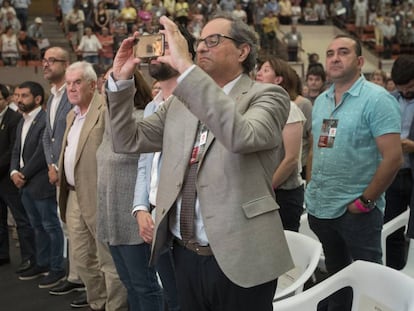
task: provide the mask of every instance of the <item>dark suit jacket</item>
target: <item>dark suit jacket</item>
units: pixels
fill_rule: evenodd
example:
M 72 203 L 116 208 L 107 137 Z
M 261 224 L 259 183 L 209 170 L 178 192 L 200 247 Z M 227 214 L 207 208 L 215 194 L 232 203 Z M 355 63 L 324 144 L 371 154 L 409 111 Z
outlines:
M 13 150 L 10 171 L 17 170 L 21 172 L 25 176 L 26 180 L 25 186 L 29 191 L 31 195 L 34 199 L 45 199 L 56 195 L 55 187 L 49 183 L 48 174 L 48 169 L 44 154 L 42 141 L 45 125 L 46 112 L 44 110 L 40 110 L 31 124 L 26 137 L 24 146 L 22 151 L 21 144 L 21 136 L 24 119 L 22 118 L 17 127 L 15 144 Z M 22 169 L 20 166 L 20 156 L 21 152 L 25 166 Z
M 20 119 L 21 119 L 21 114 L 18 113 L 9 108 L 6 108 L 6 112 L 0 125 L 0 191 L 16 191 L 17 189 L 14 185 L 10 178 L 9 171 L 12 151 L 16 137 L 16 129 Z
M 47 164 L 53 164 L 58 165 L 59 158 L 61 150 L 63 137 L 66 127 L 66 117 L 68 113 L 73 107 L 68 100 L 66 90 L 65 90 L 63 94 L 60 102 L 57 108 L 53 126 L 53 130 L 50 121 L 50 111 L 52 100 L 54 96 L 50 96 L 47 105 L 46 127 L 44 132 L 43 139 L 43 145 L 46 158 Z

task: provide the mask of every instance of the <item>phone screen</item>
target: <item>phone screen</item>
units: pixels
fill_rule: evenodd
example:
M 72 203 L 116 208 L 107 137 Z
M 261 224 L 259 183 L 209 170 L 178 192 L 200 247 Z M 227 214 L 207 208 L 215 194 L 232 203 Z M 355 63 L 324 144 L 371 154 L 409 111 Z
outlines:
M 137 42 L 134 47 L 134 56 L 141 58 L 153 58 L 164 55 L 164 35 L 160 33 L 161 34 L 149 35 L 144 35 L 137 38 Z

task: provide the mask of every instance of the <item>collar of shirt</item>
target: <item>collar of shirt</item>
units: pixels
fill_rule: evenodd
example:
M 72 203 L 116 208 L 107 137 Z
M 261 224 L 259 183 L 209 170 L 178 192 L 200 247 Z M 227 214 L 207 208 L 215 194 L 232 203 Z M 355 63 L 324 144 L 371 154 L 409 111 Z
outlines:
M 242 74 L 241 74 L 238 76 L 233 80 L 228 83 L 222 88 L 225 94 L 228 95 L 234 86 L 238 81 L 241 78 Z
M 353 96 L 358 96 L 360 93 L 362 89 L 363 84 L 367 81 L 366 80 L 362 74 L 354 83 L 344 94 L 349 94 Z M 335 94 L 335 84 L 334 82 L 326 92 L 326 96 L 330 98 L 334 98 Z M 344 97 L 343 95 L 342 99 L 342 101 Z
M 56 85 L 54 85 L 51 89 L 51 91 L 52 95 L 56 96 L 62 94 L 66 87 L 66 83 L 64 83 L 58 90 L 56 87 Z
M 23 117 L 25 121 L 26 122 L 24 123 L 29 122 L 33 121 L 36 116 L 40 111 L 43 108 L 40 106 L 36 108 L 35 109 L 28 113 L 23 113 Z
M 75 105 L 73 109 L 74 113 L 76 114 L 76 118 L 78 119 L 85 118 L 89 111 L 91 106 L 91 105 L 90 103 L 87 110 L 82 116 L 79 106 Z
M 4 111 L 0 112 L 0 123 L 1 125 L 4 116 L 8 108 L 7 106 L 2 110 Z

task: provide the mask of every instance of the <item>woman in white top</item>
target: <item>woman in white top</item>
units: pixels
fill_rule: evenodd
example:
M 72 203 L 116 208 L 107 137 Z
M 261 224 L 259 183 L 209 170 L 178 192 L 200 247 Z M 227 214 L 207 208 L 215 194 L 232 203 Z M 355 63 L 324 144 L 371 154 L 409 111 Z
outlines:
M 84 60 L 92 64 L 98 64 L 99 62 L 99 52 L 102 48 L 102 46 L 99 40 L 92 31 L 91 27 L 86 27 L 85 30 L 85 34 L 81 39 L 80 43 L 76 51 L 77 53 L 81 53 Z
M 256 77 L 256 81 L 279 85 L 287 91 L 291 99 L 290 111 L 287 122 L 282 132 L 284 148 L 278 149 L 278 158 L 282 160 L 273 175 L 272 179 L 272 183 L 276 196 L 276 200 L 280 207 L 280 213 L 283 225 L 285 230 L 299 231 L 300 217 L 303 211 L 304 193 L 303 181 L 300 175 L 301 169 L 301 159 L 302 143 L 303 125 L 306 119 L 299 107 L 293 101 L 297 96 L 296 90 L 297 80 L 297 76 L 292 68 L 283 60 L 276 58 L 270 58 L 261 65 Z
M 19 58 L 20 53 L 23 49 L 21 46 L 13 29 L 11 26 L 7 26 L 4 33 L 1 36 L 0 45 L 0 49 L 4 66 L 16 66 Z

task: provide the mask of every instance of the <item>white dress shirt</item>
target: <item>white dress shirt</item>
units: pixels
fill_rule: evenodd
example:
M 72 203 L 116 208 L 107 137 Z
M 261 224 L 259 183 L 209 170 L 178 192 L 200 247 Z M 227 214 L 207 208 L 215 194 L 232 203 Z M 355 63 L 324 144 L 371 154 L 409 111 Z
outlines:
M 59 106 L 61 100 L 65 89 L 66 88 L 66 84 L 65 82 L 58 90 L 55 85 L 51 88 L 51 92 L 53 96 L 53 98 L 51 102 L 50 111 L 49 116 L 50 114 L 50 123 L 52 130 L 53 128 L 57 110 Z

